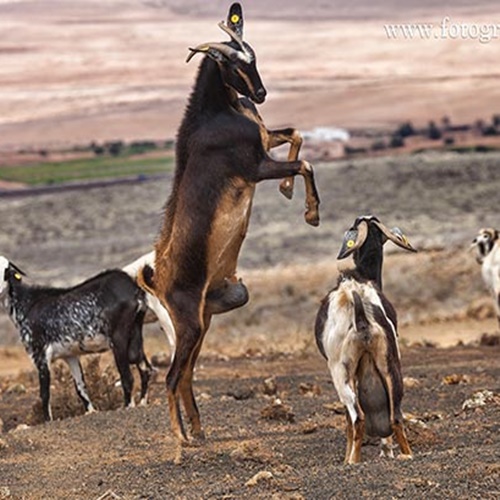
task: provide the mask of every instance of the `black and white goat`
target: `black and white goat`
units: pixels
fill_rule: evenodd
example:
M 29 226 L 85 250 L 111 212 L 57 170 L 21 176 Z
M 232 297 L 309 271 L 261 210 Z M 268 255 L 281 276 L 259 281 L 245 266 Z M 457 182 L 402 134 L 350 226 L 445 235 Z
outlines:
M 415 251 L 399 228 L 389 230 L 375 216 L 358 217 L 352 228 L 346 232 L 338 260 L 353 254 L 356 270 L 341 273 L 338 284 L 323 300 L 316 318 L 315 333 L 317 344 L 321 353 L 327 360 L 335 388 L 342 403 L 347 407 L 347 446 L 344 463 L 356 463 L 360 461 L 362 440 L 365 432 L 369 435 L 383 438 L 381 456 L 393 456 L 392 445 L 392 435 L 394 434 L 404 457 L 411 458 L 411 451 L 404 431 L 401 405 L 403 386 L 397 335 L 397 320 L 394 308 L 382 292 L 382 277 L 383 245 L 388 239 L 406 250 Z
M 500 248 L 499 231 L 493 228 L 482 228 L 472 243 L 472 248 L 476 248 L 476 260 L 482 267 L 482 277 L 487 287 L 493 295 L 494 301 L 494 305 L 499 325 L 500 327 Z
M 22 343 L 38 370 L 44 420 L 52 420 L 50 404 L 50 362 L 54 359 L 63 359 L 67 362 L 74 380 L 76 391 L 83 403 L 87 412 L 95 411 L 86 390 L 79 355 L 97 353 L 112 349 L 121 380 L 126 406 L 133 406 L 132 392 L 133 378 L 129 364 L 135 364 L 139 370 L 141 381 L 141 403 L 146 404 L 148 384 L 152 368 L 143 351 L 142 325 L 146 309 L 144 293 L 125 272 L 118 270 L 106 271 L 72 288 L 58 288 L 31 286 L 22 282 L 23 272 L 5 257 L 0 256 L 0 299 L 20 333 Z

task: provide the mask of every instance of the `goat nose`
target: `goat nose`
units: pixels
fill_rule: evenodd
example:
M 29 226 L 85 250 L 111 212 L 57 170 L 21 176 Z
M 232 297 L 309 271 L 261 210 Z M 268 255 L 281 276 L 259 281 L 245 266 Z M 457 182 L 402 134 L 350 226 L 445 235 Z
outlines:
M 256 97 L 259 102 L 263 102 L 264 101 L 267 94 L 267 91 L 264 89 L 266 88 L 260 87 L 256 92 Z

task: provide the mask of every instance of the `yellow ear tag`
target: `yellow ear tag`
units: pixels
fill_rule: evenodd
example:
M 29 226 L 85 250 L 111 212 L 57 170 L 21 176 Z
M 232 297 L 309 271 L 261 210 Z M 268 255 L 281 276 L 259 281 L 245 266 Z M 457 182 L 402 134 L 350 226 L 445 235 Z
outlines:
M 402 241 L 406 244 L 408 244 L 408 240 L 406 236 L 404 235 L 402 235 Z
M 233 14 L 230 19 L 233 24 L 234 24 L 238 23 L 240 19 L 239 15 L 235 14 Z
M 15 273 L 14 275 L 15 279 L 20 280 L 21 280 L 22 276 L 18 273 Z
M 354 246 L 355 242 L 354 240 L 348 240 L 346 244 L 346 245 L 348 248 L 352 248 Z

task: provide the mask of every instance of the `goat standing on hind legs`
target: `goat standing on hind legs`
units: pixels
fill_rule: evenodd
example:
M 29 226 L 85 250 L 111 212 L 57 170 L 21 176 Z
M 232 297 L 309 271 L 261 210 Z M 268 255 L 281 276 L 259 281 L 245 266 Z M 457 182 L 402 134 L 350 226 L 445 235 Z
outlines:
M 172 191 L 166 205 L 164 224 L 155 248 L 155 268 L 145 267 L 139 277 L 141 285 L 159 298 L 167 309 L 174 325 L 176 340 L 176 352 L 166 379 L 171 427 L 180 444 L 188 442 L 180 411 L 181 399 L 189 422 L 192 439 L 203 439 L 204 435 L 192 387 L 193 370 L 213 314 L 225 312 L 244 305 L 248 299 L 247 287 L 236 277 L 238 255 L 247 231 L 256 183 L 268 179 L 277 179 L 300 175 L 304 176 L 306 188 L 306 221 L 315 227 L 319 222 L 318 208 L 319 202 L 311 166 L 305 161 L 276 162 L 268 156 L 258 121 L 243 113 L 239 94 L 258 104 L 265 101 L 266 92 L 257 70 L 255 54 L 252 48 L 242 40 L 243 22 L 241 6 L 235 2 L 230 8 L 227 25 L 220 25 L 231 38 L 231 42 L 202 44 L 191 50 L 188 61 L 197 53 L 205 54 L 177 136 L 176 157 L 177 162 Z
M 411 458 L 412 454 L 404 431 L 401 404 L 403 393 L 403 384 L 397 335 L 397 319 L 395 309 L 382 292 L 382 276 L 383 246 L 388 239 L 408 251 L 415 251 L 399 228 L 389 230 L 374 216 L 356 218 L 354 225 L 345 235 L 338 259 L 344 259 L 353 253 L 355 270 L 341 273 L 338 284 L 323 300 L 316 319 L 315 332 L 318 348 L 327 361 L 334 385 L 340 400 L 346 406 L 347 430 L 347 443 L 345 463 L 352 464 L 360 461 L 362 440 L 365 434 L 382 438 L 381 456 L 393 456 L 392 445 L 392 434 L 401 448 L 402 458 Z

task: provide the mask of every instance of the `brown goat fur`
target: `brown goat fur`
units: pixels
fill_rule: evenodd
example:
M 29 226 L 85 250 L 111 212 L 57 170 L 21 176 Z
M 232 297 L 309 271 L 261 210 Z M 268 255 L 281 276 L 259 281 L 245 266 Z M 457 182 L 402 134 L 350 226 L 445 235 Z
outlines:
M 246 288 L 237 278 L 237 259 L 248 228 L 255 186 L 262 180 L 288 178 L 302 174 L 306 185 L 306 221 L 315 227 L 319 222 L 318 208 L 319 202 L 311 166 L 305 161 L 278 162 L 268 157 L 267 150 L 278 143 L 291 142 L 297 156 L 300 143 L 294 130 L 268 132 L 254 106 L 239 98 L 238 93 L 257 103 L 263 102 L 266 94 L 256 67 L 255 55 L 250 46 L 241 40 L 243 21 L 240 4 L 233 4 L 229 12 L 227 26 L 222 28 L 231 35 L 232 41 L 224 44 L 203 44 L 190 51 L 206 54 L 199 69 L 195 85 L 178 132 L 176 155 L 177 161 L 172 191 L 166 205 L 164 223 L 155 248 L 156 254 L 154 274 L 143 272 L 141 283 L 149 291 L 158 296 L 169 312 L 176 333 L 176 352 L 166 381 L 172 431 L 182 444 L 187 441 L 180 410 L 181 399 L 190 425 L 191 437 L 200 439 L 204 437 L 192 387 L 193 370 L 212 316 L 244 305 L 248 299 Z

